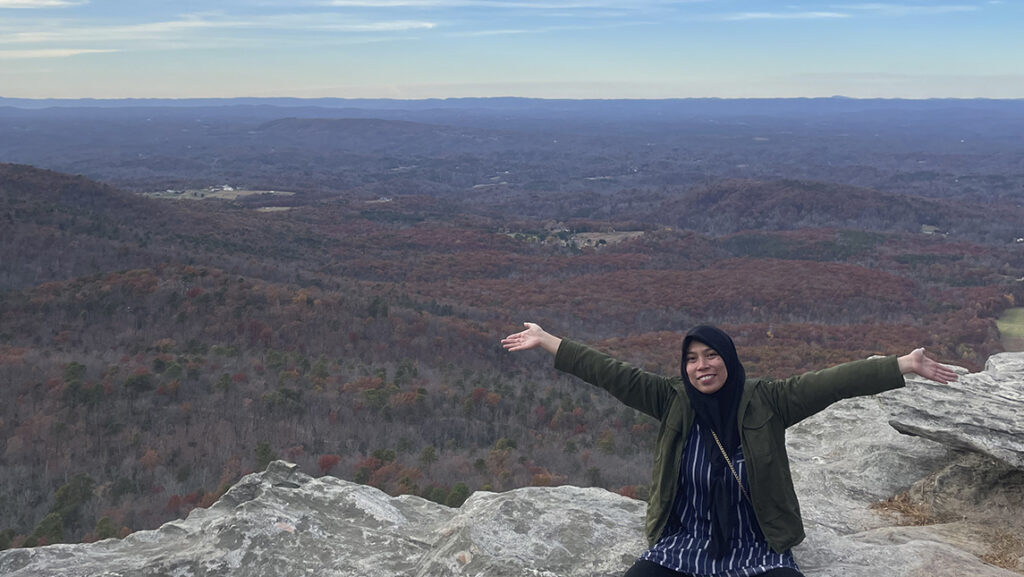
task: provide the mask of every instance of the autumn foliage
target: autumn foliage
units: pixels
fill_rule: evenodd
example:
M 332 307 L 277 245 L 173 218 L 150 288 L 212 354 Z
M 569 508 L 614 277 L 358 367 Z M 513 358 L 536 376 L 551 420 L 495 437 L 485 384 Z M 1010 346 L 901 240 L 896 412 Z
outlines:
M 230 204 L 156 204 L 80 178 L 5 165 L 0 171 L 4 264 L 0 277 L 0 376 L 6 401 L 0 405 L 0 465 L 6 473 L 0 496 L 0 522 L 8 546 L 83 539 L 155 526 L 213 503 L 238 480 L 276 458 L 289 459 L 309 474 L 334 476 L 458 507 L 473 491 L 562 484 L 595 485 L 644 499 L 655 424 L 600 392 L 553 372 L 548 357 L 533 352 L 509 355 L 496 342 L 528 319 L 659 373 L 678 374 L 680 333 L 697 322 L 717 323 L 733 335 L 749 375 L 784 376 L 874 354 L 897 353 L 922 345 L 940 359 L 977 370 L 1001 345 L 993 318 L 1024 299 L 1024 257 L 1016 245 L 910 231 L 902 200 L 888 230 L 813 224 L 816 228 L 737 230 L 717 235 L 644 219 L 640 209 L 619 219 L 547 220 L 497 216 L 478 206 L 411 194 L 380 201 L 349 196 L 273 214 Z M 809 207 L 808 185 L 729 183 L 692 193 L 711 214 L 734 214 L 747 197 L 784 216 Z M 625 240 L 580 246 L 573 234 L 620 230 L 627 225 L 636 233 Z M 868 210 L 889 197 L 841 189 Z M 78 474 L 80 484 L 60 492 Z

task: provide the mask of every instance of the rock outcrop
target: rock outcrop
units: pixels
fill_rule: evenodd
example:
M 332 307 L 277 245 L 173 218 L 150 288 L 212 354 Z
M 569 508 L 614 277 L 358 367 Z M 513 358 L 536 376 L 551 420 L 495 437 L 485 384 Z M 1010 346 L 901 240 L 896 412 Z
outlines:
M 329 477 L 311 478 L 288 463 L 276 461 L 265 472 L 246 476 L 209 509 L 196 509 L 184 520 L 168 523 L 157 530 L 136 532 L 122 540 L 108 540 L 89 545 L 58 545 L 0 553 L 0 575 L 12 577 L 129 577 L 169 576 L 216 577 L 232 576 L 411 577 L 470 575 L 501 577 L 525 576 L 586 577 L 621 573 L 642 547 L 644 503 L 591 487 L 524 488 L 504 493 L 476 492 L 457 510 L 413 496 L 390 497 L 377 489 Z
M 195 509 L 187 518 L 129 536 L 87 545 L 60 545 L 0 552 L 0 575 L 15 577 L 225 576 L 608 577 L 621 575 L 645 546 L 642 534 L 644 503 L 599 489 L 574 487 L 526 488 L 501 493 L 475 492 L 461 508 L 453 509 L 412 496 L 390 497 L 376 489 L 328 477 L 313 478 L 278 460 L 263 473 L 247 475 L 209 509 Z M 809 538 L 794 551 L 808 577 L 1013 577 L 1021 574 L 983 562 L 995 558 L 994 546 L 1010 543 L 997 553 L 1007 567 L 1024 552 L 1014 548 L 1015 536 L 1024 535 L 1024 478 L 1017 432 L 1024 427 L 1021 392 L 1024 387 L 1024 353 L 994 356 L 984 373 L 962 375 L 959 383 L 944 386 L 909 378 L 908 388 L 874 397 L 846 400 L 792 428 L 788 437 L 794 476 Z M 902 526 L 870 506 L 899 494 L 908 494 L 927 525 Z M 917 436 L 900 435 L 894 427 Z
M 983 372 L 968 376 L 952 387 L 922 380 L 914 386 L 910 397 L 904 393 L 889 423 L 901 433 L 921 436 L 949 446 L 987 455 L 1005 462 L 1014 468 L 1024 468 L 1024 439 L 1021 416 L 1024 410 L 1024 353 L 1004 353 L 990 357 Z

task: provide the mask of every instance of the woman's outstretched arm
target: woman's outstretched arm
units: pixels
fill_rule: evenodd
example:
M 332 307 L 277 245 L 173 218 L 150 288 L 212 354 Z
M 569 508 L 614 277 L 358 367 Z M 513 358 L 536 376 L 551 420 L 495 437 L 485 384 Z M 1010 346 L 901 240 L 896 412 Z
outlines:
M 501 339 L 502 346 L 511 352 L 540 348 L 555 355 L 555 368 L 606 390 L 625 404 L 660 420 L 676 395 L 672 379 L 647 372 L 579 343 L 557 337 L 545 331 L 537 323 L 525 322 L 526 329 Z
M 953 370 L 925 356 L 924 352 L 925 348 L 917 348 L 910 353 L 898 358 L 899 368 L 902 374 L 915 373 L 924 378 L 944 384 L 957 380 L 958 376 Z
M 521 332 L 509 335 L 501 341 L 502 346 L 507 350 L 511 352 L 531 349 L 539 347 L 553 354 L 557 353 L 559 347 L 561 343 L 561 338 L 552 335 L 543 330 L 539 325 L 529 322 L 523 323 L 527 328 Z

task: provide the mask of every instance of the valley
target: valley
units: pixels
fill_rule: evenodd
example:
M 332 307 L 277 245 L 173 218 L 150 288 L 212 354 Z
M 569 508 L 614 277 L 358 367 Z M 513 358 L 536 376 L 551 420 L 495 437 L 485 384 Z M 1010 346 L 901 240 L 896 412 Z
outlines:
M 875 354 L 897 354 L 921 345 L 940 360 L 978 371 L 990 355 L 1011 346 L 1024 291 L 1024 229 L 1021 103 L 1015 101 L 513 102 L 470 101 L 346 106 L 56 107 L 0 111 L 0 242 L 0 382 L 6 402 L 0 405 L 0 547 L 100 539 L 155 526 L 211 503 L 242 475 L 283 457 L 313 476 L 327 474 L 456 506 L 473 491 L 562 484 L 598 486 L 643 499 L 656 423 L 583 384 L 556 373 L 541 354 L 508 355 L 497 341 L 529 320 L 656 372 L 677 374 L 680 334 L 696 323 L 716 323 L 733 335 L 748 374 L 781 377 Z M 142 194 L 153 190 L 190 191 L 190 203 Z

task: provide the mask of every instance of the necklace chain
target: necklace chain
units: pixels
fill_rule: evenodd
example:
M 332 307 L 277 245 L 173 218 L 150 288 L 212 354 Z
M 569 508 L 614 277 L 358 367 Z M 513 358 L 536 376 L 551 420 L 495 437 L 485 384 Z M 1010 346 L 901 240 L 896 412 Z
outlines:
M 716 433 L 712 430 L 711 433 L 727 464 L 738 484 L 743 494 L 752 505 L 752 500 L 749 495 L 731 461 L 718 437 Z

